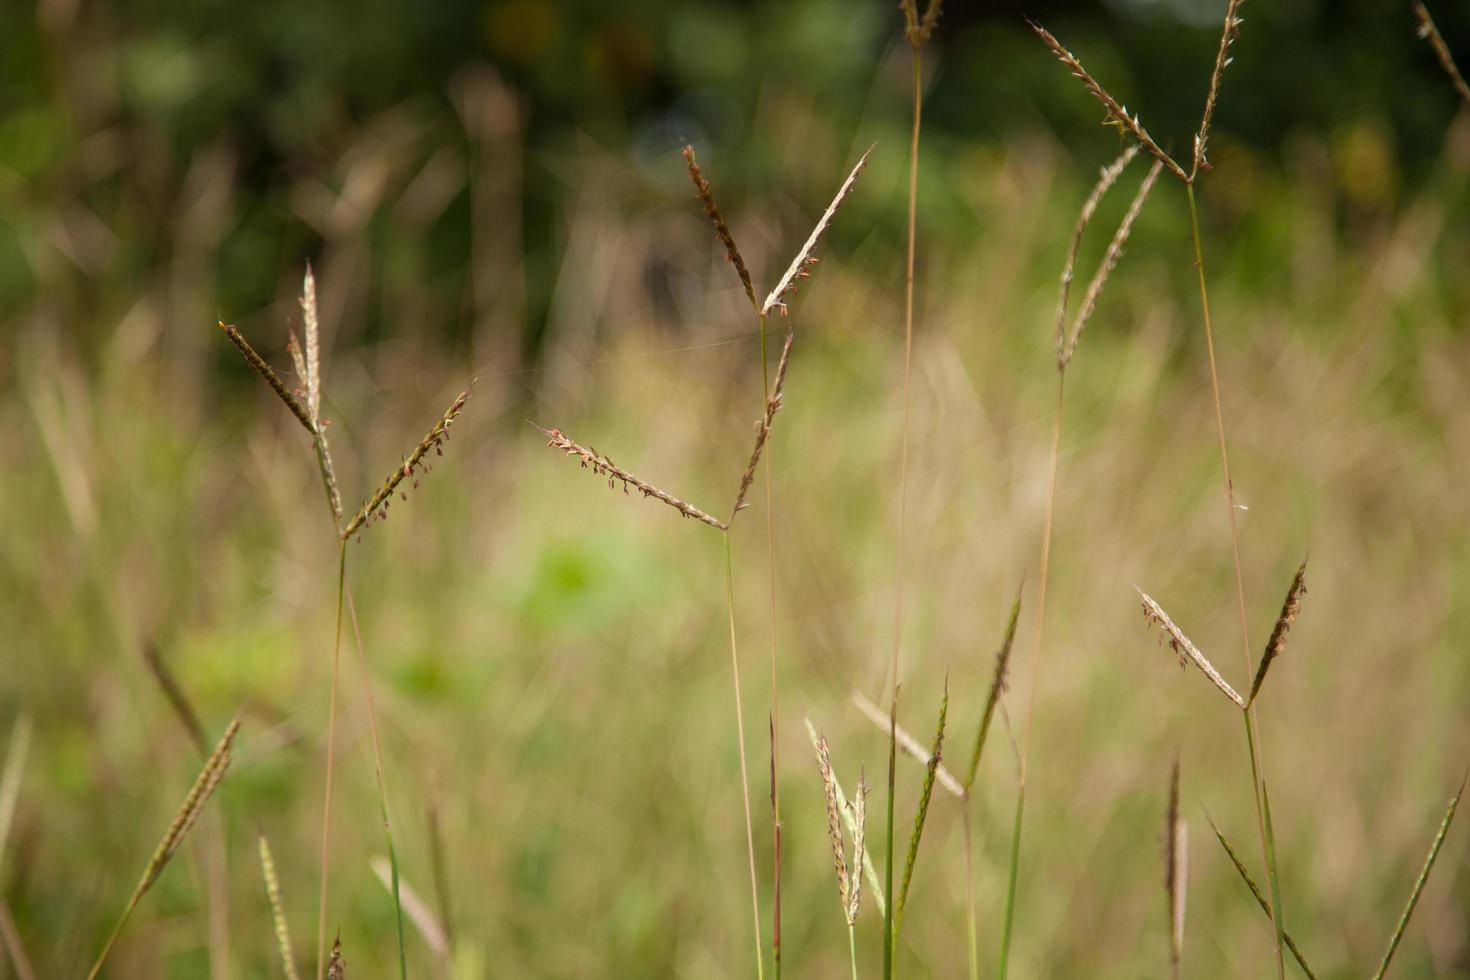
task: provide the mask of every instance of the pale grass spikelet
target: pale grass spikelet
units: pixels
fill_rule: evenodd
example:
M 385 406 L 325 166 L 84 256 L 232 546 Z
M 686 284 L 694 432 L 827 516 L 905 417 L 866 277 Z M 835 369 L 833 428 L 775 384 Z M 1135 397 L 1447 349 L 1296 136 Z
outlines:
M 868 789 L 864 770 L 860 775 L 859 790 L 862 798 L 849 801 L 844 792 L 839 779 L 833 773 L 832 784 L 839 811 L 849 835 L 854 839 L 853 865 L 859 865 L 879 915 L 886 914 L 885 897 L 877 875 L 876 867 L 865 845 L 865 825 L 859 826 L 857 817 L 866 817 L 866 796 Z M 816 750 L 820 737 L 810 719 L 803 718 L 804 723 L 812 748 Z M 854 867 L 849 870 L 852 877 L 857 877 L 858 868 Z
M 342 531 L 340 536 L 344 541 L 366 524 L 375 513 L 382 519 L 386 519 L 388 504 L 393 493 L 405 479 L 416 476 L 428 468 L 424 460 L 431 450 L 441 457 L 443 444 L 448 439 L 450 428 L 463 409 L 471 391 L 468 387 L 458 395 L 450 406 L 399 467 L 392 471 L 379 488 L 362 506 L 354 517 Z M 418 486 L 415 478 L 413 485 Z
M 1028 24 L 1054 54 L 1084 85 L 1104 107 L 1108 116 L 1108 122 L 1114 123 L 1127 132 L 1176 176 L 1186 183 L 1190 180 L 1189 175 L 1153 139 L 1141 124 L 1137 115 L 1130 115 L 1125 107 L 1110 95 L 1087 71 L 1076 57 L 1058 41 L 1056 37 L 1038 23 L 1028 20 Z
M 1413 4 L 1415 14 L 1419 21 L 1418 37 L 1428 40 L 1441 65 L 1450 78 L 1460 96 L 1470 105 L 1470 86 L 1459 69 L 1444 39 L 1423 3 L 1416 0 Z
M 316 422 L 320 417 L 320 336 L 316 286 L 312 269 L 308 262 L 304 271 L 302 294 L 300 299 L 305 329 L 305 361 L 307 392 L 307 406 L 312 419 Z
M 825 737 L 819 737 L 816 747 L 816 753 L 819 770 L 823 783 L 826 807 L 828 835 L 838 887 L 840 903 L 846 916 L 850 904 L 851 888 L 840 819 L 840 810 L 837 801 L 834 779 L 831 765 L 829 745 Z
M 1140 151 L 1139 144 L 1130 143 L 1112 163 L 1100 169 L 1099 177 L 1080 210 L 1070 239 L 1060 278 L 1056 316 L 1055 342 L 1059 367 L 1064 367 L 1069 357 L 1066 353 L 1067 317 L 1071 284 L 1074 279 L 1076 261 L 1084 232 L 1091 220 L 1103 196 L 1114 185 L 1124 169 Z
M 1305 570 L 1308 562 L 1304 559 L 1294 576 L 1288 590 L 1280 613 L 1259 664 L 1248 699 L 1248 705 L 1256 699 L 1272 662 L 1285 651 L 1287 634 L 1300 610 L 1302 597 L 1306 594 Z
M 292 949 L 287 921 L 272 853 L 264 833 L 258 836 L 258 850 L 275 936 L 284 974 L 288 980 L 299 980 Z
M 1155 600 L 1141 590 L 1137 590 L 1141 597 L 1146 625 L 1159 625 L 1163 631 L 1163 637 L 1179 658 L 1182 667 L 1190 659 L 1214 683 L 1216 687 L 1239 707 L 1246 708 L 1246 702 L 1229 684 L 1190 640 L 1172 621 Z
M 963 785 L 941 761 L 934 761 L 929 751 L 910 733 L 901 726 L 893 725 L 893 731 L 898 747 L 926 767 L 935 762 L 937 783 L 958 799 L 965 799 L 967 794 Z M 861 692 L 854 690 L 851 695 L 852 702 L 863 714 L 887 735 L 890 728 L 890 714 L 879 708 Z
M 763 418 L 756 423 L 756 440 L 747 466 L 743 474 L 735 503 L 728 523 L 733 523 L 736 514 L 748 505 L 747 497 L 749 489 L 753 482 L 762 453 L 769 438 L 775 416 L 782 406 L 782 395 L 795 331 L 788 331 L 783 347 L 770 397 L 767 401 Z
M 1146 175 L 1114 235 L 1110 242 L 1102 260 L 1087 288 L 1067 342 L 1063 365 L 1070 361 L 1075 352 L 1080 337 L 1095 309 L 1105 283 L 1118 262 L 1133 226 L 1161 171 L 1162 163 L 1155 161 Z
M 1021 605 L 1021 593 L 1019 589 L 1013 603 L 1003 640 L 995 659 L 995 665 L 985 708 L 983 712 L 963 785 L 964 793 L 968 796 L 973 787 L 982 753 L 994 715 L 1007 686 L 1007 677 Z
M 900 927 L 908 898 L 918 851 L 926 821 L 933 790 L 941 760 L 948 708 L 948 678 L 946 677 L 934 741 L 930 752 L 905 862 L 901 885 L 895 908 L 894 930 L 896 935 Z
M 724 217 L 713 197 L 711 188 L 696 160 L 692 145 L 686 145 L 683 152 L 687 165 L 689 176 L 696 189 L 696 194 L 703 206 L 704 211 L 714 227 L 718 238 L 726 250 L 727 259 L 734 267 L 753 309 L 760 312 L 760 306 L 750 274 Z
M 869 792 L 869 787 L 866 781 L 865 768 L 862 768 L 854 799 L 845 805 L 849 813 L 849 820 L 854 843 L 854 860 L 861 860 L 866 854 L 865 842 L 866 822 L 866 799 Z M 850 927 L 855 925 L 860 908 L 862 885 L 862 874 L 853 873 L 850 880 L 851 887 L 847 908 L 847 919 Z
M 774 309 L 784 315 L 787 311 L 785 296 L 794 291 L 797 280 L 808 278 L 810 267 L 818 261 L 813 253 L 841 205 L 850 193 L 876 144 L 866 150 L 843 183 L 785 273 L 760 307 L 760 316 L 768 316 Z
M 559 429 L 543 427 L 533 422 L 528 422 L 548 438 L 547 446 L 561 450 L 566 454 L 580 459 L 582 467 L 589 468 L 597 475 L 607 477 L 609 489 L 620 481 L 626 494 L 631 486 L 646 497 L 655 499 L 671 507 L 686 517 L 695 519 L 723 531 L 727 529 L 728 525 L 685 501 L 658 488 L 616 465 L 607 457 L 570 439 Z
M 307 389 L 309 376 L 301 345 L 294 331 L 288 331 L 287 348 L 292 360 L 300 385 L 296 390 L 295 394 L 299 397 L 303 396 Z

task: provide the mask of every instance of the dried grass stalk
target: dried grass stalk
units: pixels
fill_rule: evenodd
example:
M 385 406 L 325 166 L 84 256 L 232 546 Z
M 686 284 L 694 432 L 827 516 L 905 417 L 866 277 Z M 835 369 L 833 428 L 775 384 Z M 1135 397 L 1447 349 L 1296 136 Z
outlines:
M 366 524 L 375 513 L 382 519 L 386 519 L 389 500 L 402 481 L 429 468 L 423 461 L 431 450 L 439 456 L 443 455 L 442 444 L 448 440 L 450 427 L 463 409 L 470 392 L 469 387 L 459 394 L 451 405 L 413 450 L 401 466 L 393 471 L 374 494 L 362 506 L 352 520 L 340 534 L 343 541 Z
M 247 362 L 267 383 L 309 433 L 316 434 L 317 428 L 307 410 L 291 393 L 280 378 L 270 366 L 251 346 L 234 325 L 219 322 L 219 327 L 242 354 Z
M 947 716 L 948 698 L 948 678 L 946 678 L 933 746 L 931 750 L 906 857 L 900 890 L 896 905 L 895 936 L 901 927 L 902 918 L 909 893 L 918 850 L 925 825 L 936 777 L 940 764 Z
M 809 277 L 810 267 L 818 261 L 814 252 L 836 213 L 849 194 L 874 147 L 870 146 L 864 153 L 846 179 L 781 279 L 765 300 L 759 311 L 761 316 L 769 315 L 774 309 L 784 315 L 788 312 L 784 298 L 795 290 L 796 281 Z
M 1206 143 L 1224 71 L 1233 61 L 1229 54 L 1230 48 L 1239 37 L 1239 27 L 1243 22 L 1237 14 L 1243 0 L 1229 0 L 1224 20 L 1224 25 L 1215 63 L 1211 76 L 1200 127 L 1193 143 L 1193 160 L 1189 181 L 1193 181 L 1201 169 L 1209 169 L 1206 159 Z
M 726 250 L 728 260 L 734 267 L 753 308 L 759 313 L 760 307 L 750 274 L 723 215 L 713 197 L 711 189 L 700 168 L 691 145 L 686 145 L 683 151 L 687 164 L 690 178 L 695 187 L 697 196 L 703 205 L 704 211 L 714 227 L 718 238 Z
M 1048 31 L 1035 22 L 1028 20 L 1030 26 L 1054 54 L 1084 85 L 1105 108 L 1109 121 L 1129 133 L 1149 152 L 1183 181 L 1188 183 L 1191 177 L 1153 139 L 1142 126 L 1137 115 L 1130 116 L 1126 108 L 1115 99 L 1090 75 L 1077 58 Z
M 399 878 L 399 896 L 403 908 L 431 953 L 437 958 L 448 961 L 450 954 L 450 948 L 446 932 L 427 904 L 408 883 Z M 392 869 L 390 861 L 386 857 L 379 856 L 372 858 L 371 867 L 374 873 L 389 894 L 393 894 Z
M 834 772 L 832 779 L 832 785 L 839 811 L 849 835 L 854 838 L 853 864 L 861 864 L 861 873 L 874 897 L 875 904 L 880 915 L 886 914 L 886 904 L 884 894 L 878 879 L 875 866 L 865 845 L 865 824 L 859 825 L 858 818 L 866 818 L 866 796 L 869 789 L 863 772 L 860 777 L 859 796 L 852 801 L 848 800 Z M 811 743 L 815 751 L 820 738 L 810 719 L 803 719 Z M 857 878 L 858 868 L 850 868 L 850 877 Z
M 1065 355 L 1062 362 L 1064 368 L 1074 354 L 1081 335 L 1094 312 L 1103 287 L 1119 260 L 1132 228 L 1161 171 L 1162 164 L 1156 160 L 1146 175 L 1114 235 L 1085 293 L 1066 345 Z
M 331 950 L 326 972 L 326 980 L 346 980 L 346 968 L 339 934 L 334 940 Z
M 963 785 L 964 794 L 967 798 L 973 787 L 982 753 L 995 712 L 1007 685 L 1007 674 L 1017 626 L 1021 602 L 1021 594 L 1019 590 L 1013 603 L 1003 641 L 997 654 L 989 693 L 978 731 Z
M 119 934 L 141 899 L 158 879 L 198 818 L 208 800 L 221 781 L 230 764 L 232 744 L 241 724 L 237 718 L 231 721 L 224 734 L 209 756 L 197 778 L 149 861 L 127 905 L 88 975 L 88 980 L 97 976 Z
M 1305 571 L 1308 561 L 1304 559 L 1297 571 L 1290 585 L 1280 614 L 1272 632 L 1254 678 L 1247 704 L 1253 703 L 1259 692 L 1271 664 L 1285 649 L 1287 634 L 1300 610 L 1302 596 L 1306 595 Z
M 1176 979 L 1179 975 L 1184 934 L 1188 875 L 1188 841 L 1187 826 L 1179 811 L 1180 764 L 1177 755 L 1171 770 L 1169 799 L 1164 831 L 1165 839 L 1165 885 L 1170 917 L 1171 962 L 1172 974 Z
M 1218 827 L 1210 820 L 1211 827 L 1238 873 L 1249 889 L 1268 919 L 1272 916 L 1270 906 L 1265 896 Z M 1294 940 L 1288 933 L 1284 933 L 1282 938 L 1308 980 L 1318 980 Z
M 728 523 L 733 523 L 735 515 L 748 505 L 747 495 L 754 478 L 763 451 L 769 437 L 775 416 L 782 406 L 782 396 L 792 344 L 794 340 L 794 331 L 788 331 L 783 347 L 770 397 L 767 401 L 763 418 L 756 423 L 756 438 L 754 447 L 747 466 L 743 474 L 736 500 Z
M 1055 342 L 1059 367 L 1064 367 L 1070 356 L 1067 352 L 1067 318 L 1070 290 L 1075 271 L 1075 265 L 1083 234 L 1104 195 L 1116 182 L 1122 172 L 1140 150 L 1138 144 L 1129 144 L 1111 164 L 1101 168 L 1098 179 L 1079 212 L 1069 244 L 1060 278 L 1056 316 Z
M 933 761 L 937 765 L 936 778 L 939 784 L 957 798 L 964 799 L 968 796 L 963 785 L 941 761 L 935 762 L 930 753 L 916 738 L 901 726 L 894 726 L 894 733 L 898 746 L 927 768 Z M 862 693 L 854 690 L 851 696 L 854 705 L 887 735 L 890 728 L 890 714 L 881 710 Z
M 4 768 L 0 773 L 0 868 L 3 868 L 5 849 L 17 804 L 23 774 L 27 759 L 32 732 L 32 724 L 29 715 L 22 713 L 15 720 L 6 753 Z
M 291 944 L 288 926 L 273 858 L 267 839 L 262 832 L 258 839 L 259 856 L 276 940 L 284 974 L 288 980 L 299 980 Z
M 576 443 L 558 429 L 547 429 L 531 421 L 531 425 L 547 436 L 549 447 L 561 450 L 568 455 L 579 457 L 582 468 L 591 468 L 596 475 L 607 477 L 609 489 L 613 488 L 615 482 L 621 482 L 626 494 L 630 486 L 640 491 L 643 496 L 655 499 L 673 508 L 684 516 L 695 519 L 721 530 L 726 530 L 728 525 L 687 502 L 652 485 L 612 463 L 610 459 L 594 450 Z
M 1146 625 L 1160 624 L 1170 648 L 1179 656 L 1181 667 L 1185 664 L 1187 657 L 1229 698 L 1239 707 L 1246 708 L 1246 702 L 1224 679 L 1208 660 L 1150 596 L 1138 589 L 1142 599 L 1144 616 Z
M 1425 6 L 1419 0 L 1415 0 L 1413 7 L 1420 24 L 1418 31 L 1419 38 L 1428 40 L 1442 66 L 1451 79 L 1456 89 L 1467 104 L 1470 104 L 1470 87 L 1461 73 L 1447 45 Z

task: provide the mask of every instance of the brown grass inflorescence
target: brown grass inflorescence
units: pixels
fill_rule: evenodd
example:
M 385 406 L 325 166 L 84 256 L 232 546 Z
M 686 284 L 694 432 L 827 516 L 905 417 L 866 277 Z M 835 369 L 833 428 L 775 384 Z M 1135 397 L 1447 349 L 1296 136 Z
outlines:
M 1142 600 L 1145 623 L 1149 625 L 1159 625 L 1163 631 L 1163 638 L 1179 657 L 1181 667 L 1191 660 L 1216 686 L 1223 693 L 1239 707 L 1246 708 L 1246 702 L 1225 680 L 1209 661 L 1148 594 L 1138 590 Z

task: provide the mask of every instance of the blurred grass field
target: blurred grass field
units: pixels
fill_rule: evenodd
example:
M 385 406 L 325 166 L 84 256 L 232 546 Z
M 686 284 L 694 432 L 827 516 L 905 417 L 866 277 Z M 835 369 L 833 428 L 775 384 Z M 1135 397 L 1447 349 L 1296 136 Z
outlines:
M 207 835 L 194 836 L 119 941 L 107 976 L 275 976 L 279 969 L 255 849 L 256 831 L 269 834 L 302 966 L 311 952 L 336 563 L 308 439 L 220 337 L 214 321 L 235 322 L 281 372 L 305 259 L 312 258 L 323 298 L 326 414 L 348 507 L 355 507 L 472 377 L 475 391 L 435 472 L 351 547 L 349 568 L 383 727 L 390 804 L 405 880 L 433 900 L 428 810 L 442 819 L 457 977 L 747 976 L 751 932 L 719 541 L 709 529 L 579 471 L 524 421 L 553 426 L 712 511 L 736 486 L 762 402 L 758 342 L 742 292 L 687 185 L 675 132 L 613 140 L 583 132 L 530 149 L 514 88 L 487 67 L 461 72 L 448 95 L 465 140 L 446 144 L 416 102 L 396 104 L 302 161 L 279 212 L 263 217 L 237 197 L 249 152 L 221 142 L 174 166 L 120 126 L 75 147 L 55 180 L 1 172 L 15 301 L 0 313 L 1 618 L 9 627 L 0 686 L 0 740 L 22 713 L 36 726 L 0 885 L 40 976 L 84 972 L 199 764 L 145 664 L 150 647 L 172 667 L 211 737 L 244 705 L 235 765 L 213 806 L 226 831 L 228 926 L 210 932 Z M 1294 568 L 1311 552 L 1310 595 L 1260 704 L 1288 927 L 1324 978 L 1355 975 L 1376 962 L 1470 753 L 1470 335 L 1470 116 L 1446 93 L 1434 152 L 1406 160 L 1379 115 L 1296 134 L 1278 156 L 1219 132 L 1201 194 L 1210 280 L 1253 637 L 1264 640 Z M 1014 967 L 1020 977 L 1166 977 L 1169 966 L 1161 845 L 1170 761 L 1179 753 L 1191 846 L 1185 975 L 1262 977 L 1271 929 L 1210 835 L 1207 813 L 1250 855 L 1254 820 L 1236 728 L 1215 693 L 1144 630 L 1133 585 L 1151 592 L 1237 685 L 1232 578 L 1185 202 L 1178 186 L 1159 186 L 1070 371 Z M 901 370 L 906 53 L 891 50 L 872 68 L 874 96 L 848 125 L 769 75 L 742 138 L 698 149 L 758 283 L 775 279 L 862 148 L 879 147 L 791 311 L 797 342 L 769 461 L 775 496 L 784 835 L 783 952 L 791 976 L 847 975 L 819 778 L 801 719 L 827 734 L 841 778 L 880 781 L 887 741 L 848 701 L 852 688 L 879 695 L 891 645 Z M 974 733 L 1012 597 L 1025 584 L 1017 659 L 1027 661 L 1055 370 L 1051 346 L 1056 279 L 1078 204 L 1117 144 L 1111 130 L 1057 131 L 1038 118 L 993 140 L 941 133 L 925 146 L 911 440 L 903 724 L 927 733 L 947 672 L 955 759 Z M 383 850 L 359 672 L 345 656 L 329 931 L 339 926 L 353 976 L 388 975 L 395 956 L 392 901 L 368 865 Z M 961 810 L 936 795 L 898 961 L 907 977 L 962 975 L 966 953 Z M 1470 977 L 1470 837 L 1454 827 L 1395 964 L 1400 977 Z M 732 529 L 753 798 L 765 800 L 767 588 L 762 519 Z M 998 942 L 1017 761 L 1004 737 L 990 742 L 977 786 L 975 877 L 983 964 Z M 542 255 L 523 239 L 536 217 L 518 175 L 535 168 L 559 188 Z M 868 905 L 857 925 L 865 976 L 878 965 L 882 922 Z M 262 290 L 230 284 L 233 259 L 278 270 Z M 450 973 L 410 934 L 414 975 Z M 434 258 L 454 235 L 469 264 L 441 270 Z M 900 766 L 900 824 L 922 772 Z M 1019 721 L 1029 672 L 1017 669 L 1007 700 Z M 544 279 L 544 323 L 532 337 L 523 326 Z M 756 823 L 766 915 L 770 840 Z M 237 232 L 293 224 L 288 241 Z M 1118 193 L 1097 220 L 1115 223 L 1127 197 Z

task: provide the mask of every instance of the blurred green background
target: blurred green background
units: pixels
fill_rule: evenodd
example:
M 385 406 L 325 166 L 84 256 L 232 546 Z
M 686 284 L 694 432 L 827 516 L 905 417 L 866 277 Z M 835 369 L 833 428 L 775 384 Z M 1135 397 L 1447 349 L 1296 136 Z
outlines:
M 892 4 L 810 0 L 787 3 L 114 3 L 45 0 L 0 7 L 0 505 L 0 544 L 0 740 L 23 715 L 35 731 L 0 869 L 0 891 L 40 977 L 86 970 L 198 764 L 145 662 L 148 649 L 168 663 L 211 734 L 242 709 L 243 741 L 215 808 L 128 926 L 108 976 L 278 976 L 254 837 L 271 837 L 302 970 L 312 961 L 335 556 L 308 443 L 213 325 L 233 321 L 283 374 L 305 263 L 315 266 L 324 323 L 326 413 L 348 501 L 373 488 L 471 377 L 480 379 L 443 462 L 351 552 L 350 569 L 382 721 L 391 807 L 406 879 L 452 927 L 452 964 L 409 934 L 415 976 L 749 976 L 749 913 L 719 536 L 650 502 L 613 493 L 550 451 L 524 418 L 557 427 L 716 513 L 736 486 L 762 400 L 756 324 L 691 191 L 678 150 L 693 143 L 760 287 L 769 288 L 864 147 L 878 146 L 791 311 L 799 339 L 766 474 L 774 480 L 785 836 L 784 953 L 792 976 L 845 976 L 846 950 L 803 715 L 828 735 L 843 784 L 882 769 L 885 740 L 850 707 L 851 688 L 878 693 L 892 638 L 910 55 Z M 1470 335 L 1470 121 L 1403 3 L 1247 3 L 1199 192 L 1241 523 L 1253 639 L 1264 640 L 1296 563 L 1312 550 L 1311 595 L 1261 708 L 1289 927 L 1323 976 L 1361 975 L 1377 958 L 1470 752 Z M 1234 720 L 1197 673 L 1179 674 L 1140 623 L 1132 583 L 1149 590 L 1239 686 L 1231 570 L 1183 194 L 1160 182 L 1069 373 L 1057 525 L 1014 964 L 1018 976 L 1164 977 L 1169 964 L 1159 845 L 1170 760 L 1180 752 L 1192 846 L 1186 976 L 1265 976 L 1270 928 L 1212 842 L 1205 811 L 1253 854 L 1248 771 Z M 948 671 L 955 759 L 974 731 L 1010 598 L 1026 582 L 1011 717 L 1023 719 L 1054 377 L 1050 348 L 1056 280 L 1078 205 L 1119 144 L 1097 106 L 1024 26 L 1041 20 L 1169 147 L 1189 146 L 1224 13 L 1216 0 L 951 4 L 927 53 L 909 511 L 904 723 L 926 731 Z M 340 926 L 353 977 L 390 974 L 392 907 L 368 864 L 382 850 L 359 670 L 345 657 L 329 930 Z M 900 959 L 906 976 L 957 977 L 965 968 L 962 813 L 942 796 L 932 811 Z M 763 503 L 731 532 L 753 798 L 764 800 L 769 624 Z M 1399 976 L 1470 976 L 1470 846 L 1455 828 L 1400 953 Z M 972 818 L 982 964 L 995 962 L 1016 771 L 1005 739 L 989 746 Z M 1101 210 L 1080 260 L 1088 275 L 1144 168 L 1138 162 Z M 1453 51 L 1470 59 L 1470 9 L 1444 1 L 1431 7 Z M 876 974 L 882 930 L 870 904 L 858 926 L 864 976 Z M 432 886 L 431 810 L 447 850 L 448 912 Z M 770 915 L 769 834 L 756 823 L 763 916 Z M 900 822 L 917 794 L 918 769 L 900 780 Z

